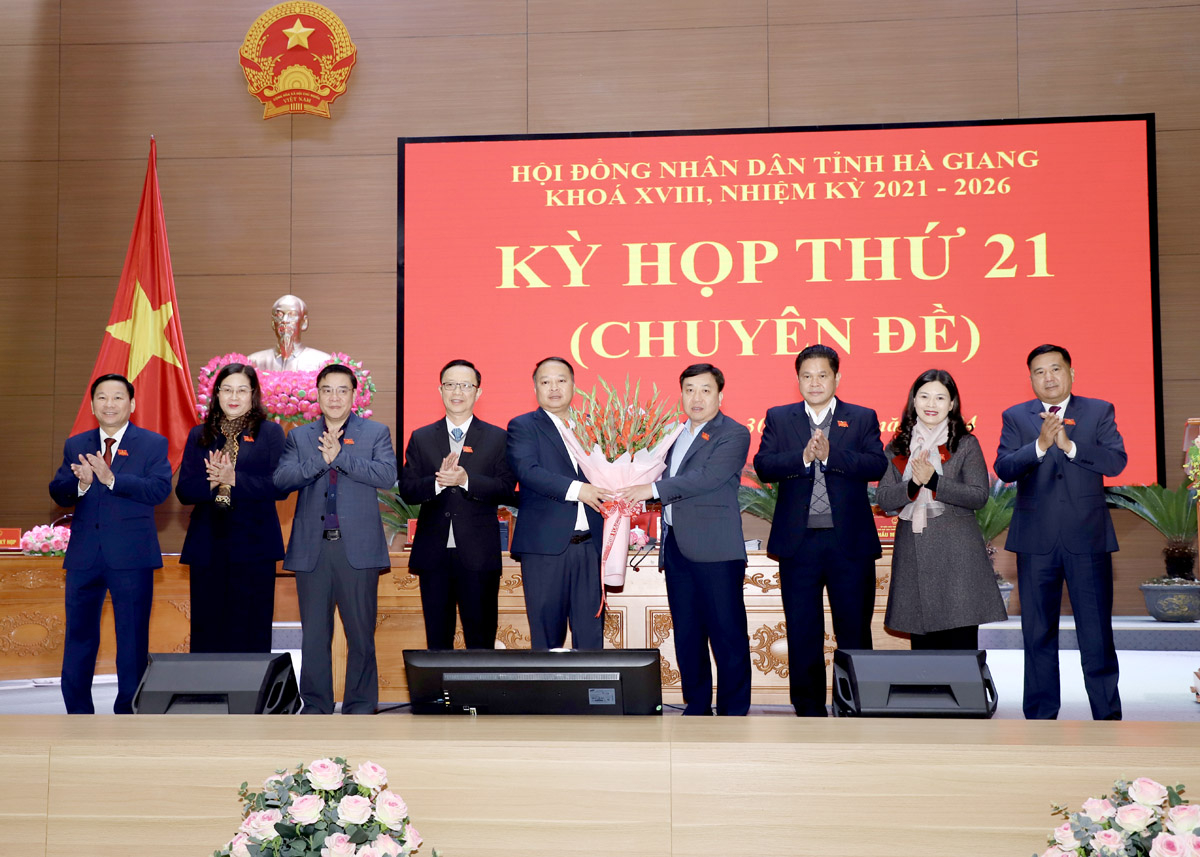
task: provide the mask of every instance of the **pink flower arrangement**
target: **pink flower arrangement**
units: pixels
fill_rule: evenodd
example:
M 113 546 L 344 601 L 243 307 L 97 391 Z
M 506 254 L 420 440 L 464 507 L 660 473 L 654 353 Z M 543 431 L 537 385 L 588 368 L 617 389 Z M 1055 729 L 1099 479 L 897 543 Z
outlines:
M 213 857 L 256 857 L 260 855 L 295 855 L 305 857 L 408 857 L 416 852 L 423 840 L 408 816 L 407 804 L 387 788 L 387 770 L 372 762 L 365 762 L 353 773 L 344 758 L 324 759 L 298 766 L 294 772 L 280 770 L 265 780 L 261 792 L 251 792 L 244 781 L 238 792 L 244 803 L 242 822 L 232 840 L 213 853 Z
M 28 555 L 59 556 L 65 555 L 70 537 L 70 528 L 63 526 L 38 525 L 27 531 L 21 536 L 20 545 L 22 551 Z
M 1170 788 L 1144 776 L 1129 782 L 1117 780 L 1108 798 L 1090 798 L 1084 802 L 1080 812 L 1072 813 L 1062 806 L 1054 806 L 1052 813 L 1066 820 L 1048 836 L 1049 847 L 1041 857 L 1180 857 L 1200 857 L 1200 805 L 1188 804 L 1181 796 L 1185 789 L 1181 784 Z
M 279 424 L 302 424 L 316 420 L 321 414 L 317 396 L 316 381 L 317 372 L 288 371 L 276 372 L 257 370 L 261 391 L 262 403 L 270 418 Z M 212 358 L 200 371 L 197 380 L 197 414 L 201 420 L 206 418 L 213 401 L 215 377 L 222 368 L 231 363 L 249 364 L 249 358 L 243 354 L 234 352 Z M 356 361 L 343 353 L 335 352 L 324 365 L 346 365 L 352 369 L 358 382 L 354 400 L 354 413 L 363 417 L 369 417 L 373 414 L 369 407 L 377 389 L 368 369 L 363 369 L 361 361 Z

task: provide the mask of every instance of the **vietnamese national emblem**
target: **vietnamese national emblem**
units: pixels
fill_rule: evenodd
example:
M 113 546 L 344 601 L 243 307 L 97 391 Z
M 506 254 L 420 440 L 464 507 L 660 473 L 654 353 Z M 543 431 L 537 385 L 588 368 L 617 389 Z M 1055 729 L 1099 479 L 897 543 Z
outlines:
M 291 113 L 307 113 L 330 118 L 329 104 L 346 91 L 348 79 L 356 59 L 356 49 L 343 22 L 325 6 L 305 0 L 293 0 L 272 7 L 252 24 L 240 49 L 240 61 L 248 83 L 248 90 L 264 104 L 264 119 Z

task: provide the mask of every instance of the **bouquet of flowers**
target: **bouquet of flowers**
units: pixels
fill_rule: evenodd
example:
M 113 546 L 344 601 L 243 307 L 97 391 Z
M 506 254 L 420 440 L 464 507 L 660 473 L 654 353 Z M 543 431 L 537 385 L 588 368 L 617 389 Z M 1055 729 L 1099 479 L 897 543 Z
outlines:
M 70 528 L 63 526 L 39 525 L 23 533 L 20 540 L 20 548 L 26 555 L 57 556 L 65 555 L 70 537 Z
M 594 386 L 590 393 L 578 389 L 584 404 L 578 409 L 572 408 L 570 415 L 572 431 L 564 434 L 564 439 L 588 480 L 599 487 L 614 490 L 655 481 L 664 470 L 666 454 L 682 427 L 677 421 L 680 411 L 660 399 L 656 384 L 647 400 L 640 403 L 640 380 L 632 389 L 627 376 L 623 395 L 601 378 L 599 382 L 605 393 L 605 401 L 601 404 Z M 645 503 L 616 500 L 605 504 L 604 542 L 601 554 L 603 583 L 614 586 L 624 585 L 631 517 L 645 510 Z
M 1199 435 L 1188 449 L 1185 461 L 1183 468 L 1189 480 L 1189 487 L 1200 490 L 1200 437 Z
M 281 769 L 264 781 L 261 792 L 251 792 L 243 782 L 238 793 L 244 802 L 243 821 L 232 841 L 213 853 L 213 857 L 403 857 L 415 853 L 423 841 L 410 820 L 405 802 L 387 788 L 385 768 L 367 760 L 351 775 L 346 759 L 325 759 L 298 766 L 294 774 Z
M 1181 798 L 1184 786 L 1168 787 L 1148 778 L 1139 778 L 1131 782 L 1117 781 L 1109 798 L 1091 798 L 1083 802 L 1080 812 L 1072 813 L 1064 806 L 1054 806 L 1051 813 L 1067 820 L 1048 836 L 1050 847 L 1041 857 L 1194 857 L 1200 854 L 1200 804 L 1189 804 Z
M 262 403 L 270 419 L 281 424 L 300 424 L 313 421 L 321 415 L 316 384 L 317 372 L 288 371 L 276 372 L 256 370 L 259 378 Z M 249 357 L 235 352 L 212 358 L 200 371 L 197 381 L 197 414 L 201 420 L 206 418 L 214 396 L 214 380 L 220 369 L 231 363 L 249 364 Z M 369 370 L 363 368 L 361 361 L 355 361 L 345 354 L 335 352 L 325 365 L 345 365 L 351 368 L 358 381 L 354 399 L 354 413 L 362 417 L 370 417 L 373 412 L 369 409 L 376 387 Z

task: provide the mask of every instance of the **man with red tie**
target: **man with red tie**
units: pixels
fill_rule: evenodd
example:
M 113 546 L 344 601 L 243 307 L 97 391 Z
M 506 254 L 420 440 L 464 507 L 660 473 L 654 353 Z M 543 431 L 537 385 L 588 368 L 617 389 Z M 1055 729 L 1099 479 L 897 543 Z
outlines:
M 1005 410 L 995 470 L 1000 480 L 1017 483 L 1018 495 L 1005 549 L 1017 553 L 1024 651 L 1024 712 L 1027 719 L 1056 719 L 1060 704 L 1058 648 L 1059 615 L 1064 579 L 1071 600 L 1087 693 L 1094 719 L 1121 719 L 1121 705 L 1118 690 L 1118 665 L 1111 624 L 1113 589 L 1111 553 L 1119 549 L 1104 494 L 1104 477 L 1120 475 L 1128 461 L 1111 402 L 1072 395 L 1074 372 L 1068 350 L 1048 343 L 1033 349 L 1027 359 L 1035 399 Z
M 92 410 L 100 428 L 74 435 L 65 442 L 63 462 L 49 486 L 50 495 L 59 506 L 74 507 L 71 539 L 64 559 L 66 622 L 61 688 L 67 713 L 94 713 L 91 687 L 100 640 L 101 611 L 107 592 L 112 596 L 117 652 L 118 691 L 113 713 L 132 713 L 132 699 L 148 660 L 148 633 L 154 570 L 163 566 L 153 509 L 171 494 L 171 475 L 166 438 L 129 422 L 135 407 L 133 384 L 119 374 L 99 376 L 91 385 Z

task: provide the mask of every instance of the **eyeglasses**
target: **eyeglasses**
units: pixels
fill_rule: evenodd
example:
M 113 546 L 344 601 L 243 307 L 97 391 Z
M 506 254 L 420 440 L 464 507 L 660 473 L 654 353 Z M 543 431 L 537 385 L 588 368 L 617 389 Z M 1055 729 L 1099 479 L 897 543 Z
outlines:
M 219 393 L 227 395 L 235 395 L 242 396 L 251 394 L 252 390 L 249 386 L 233 387 L 222 385 L 218 390 Z
M 441 389 L 446 392 L 468 392 L 477 388 L 477 384 L 454 382 L 445 382 L 440 385 Z
M 326 386 L 321 386 L 319 389 L 320 394 L 328 396 L 335 395 L 342 397 L 349 396 L 352 392 L 352 388 L 347 386 L 332 387 Z

